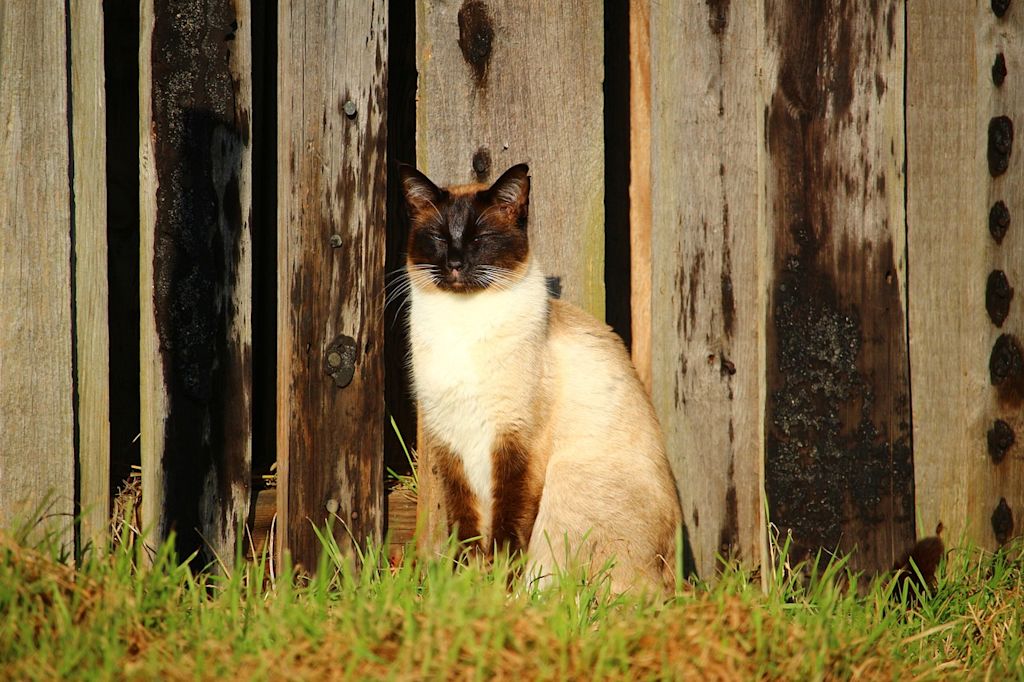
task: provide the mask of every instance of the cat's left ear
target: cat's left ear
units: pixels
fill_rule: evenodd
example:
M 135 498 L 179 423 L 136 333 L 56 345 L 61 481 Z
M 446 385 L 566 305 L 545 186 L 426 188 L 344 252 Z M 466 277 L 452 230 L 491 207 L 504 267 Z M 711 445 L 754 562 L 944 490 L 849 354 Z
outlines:
M 443 190 L 439 189 L 429 178 L 411 165 L 399 163 L 399 171 L 403 192 L 407 205 L 412 213 L 424 210 L 429 206 L 436 210 L 436 204 L 440 202 L 442 198 Z
M 495 203 L 506 204 L 522 210 L 528 205 L 530 184 L 528 164 L 517 164 L 506 171 L 499 177 L 487 191 L 489 195 Z

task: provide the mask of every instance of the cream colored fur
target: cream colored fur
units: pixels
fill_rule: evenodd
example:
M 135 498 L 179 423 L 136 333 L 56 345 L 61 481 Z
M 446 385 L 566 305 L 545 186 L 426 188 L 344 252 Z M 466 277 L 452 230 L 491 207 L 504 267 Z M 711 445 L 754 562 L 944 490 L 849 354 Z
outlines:
M 596 570 L 613 558 L 612 588 L 620 592 L 632 586 L 659 587 L 670 584 L 677 527 L 681 522 L 678 500 L 659 428 L 650 403 L 620 341 L 609 328 L 574 307 L 548 298 L 543 274 L 532 260 L 514 284 L 470 294 L 452 294 L 420 281 L 411 288 L 410 332 L 414 386 L 426 432 L 448 445 L 461 459 L 471 488 L 476 496 L 483 538 L 490 538 L 493 445 L 497 434 L 511 431 L 526 435 L 533 475 L 544 484 L 528 551 L 532 575 L 544 582 L 570 558 Z

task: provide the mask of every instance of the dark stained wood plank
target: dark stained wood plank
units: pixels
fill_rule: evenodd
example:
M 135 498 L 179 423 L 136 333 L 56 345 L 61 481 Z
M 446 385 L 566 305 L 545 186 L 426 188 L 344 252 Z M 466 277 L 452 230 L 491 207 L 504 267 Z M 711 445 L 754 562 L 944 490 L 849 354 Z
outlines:
M 51 533 L 70 551 L 72 544 L 75 491 L 72 323 L 71 212 L 69 165 L 65 3 L 39 3 L 34 0 L 5 0 L 0 6 L 0 127 L 0 261 L 0 420 L 0 527 L 7 530 L 15 521 L 43 516 L 38 533 Z
M 386 196 L 387 10 L 384 0 L 359 3 L 305 0 L 279 5 L 278 141 L 279 214 L 278 415 L 278 511 L 280 546 L 307 570 L 315 567 L 320 548 L 312 528 L 330 521 L 341 546 L 380 539 L 383 523 L 383 288 Z
M 142 5 L 140 64 L 141 168 L 140 192 L 141 398 L 143 521 L 155 542 L 175 530 L 178 552 L 183 556 L 202 549 L 204 561 L 219 560 L 230 567 L 235 551 L 236 531 L 247 517 L 251 485 L 251 294 L 250 33 L 248 4 L 228 1 L 182 3 L 149 0 Z
M 766 487 L 771 521 L 794 535 L 794 560 L 820 548 L 855 552 L 851 565 L 857 569 L 886 570 L 914 540 L 914 476 L 911 446 L 905 291 L 906 284 L 903 152 L 904 8 L 899 0 L 839 2 L 784 2 L 768 0 L 764 5 L 765 163 L 765 209 L 770 241 L 770 259 L 767 343 Z

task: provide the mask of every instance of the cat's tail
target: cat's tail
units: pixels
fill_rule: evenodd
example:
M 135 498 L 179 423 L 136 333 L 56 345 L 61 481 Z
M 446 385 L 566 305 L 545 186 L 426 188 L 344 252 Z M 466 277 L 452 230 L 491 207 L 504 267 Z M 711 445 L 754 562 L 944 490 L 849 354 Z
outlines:
M 927 537 L 917 542 L 893 567 L 893 574 L 901 584 L 913 583 L 920 589 L 926 588 L 930 589 L 935 587 L 936 581 L 936 570 L 945 553 L 945 546 L 938 534 L 942 531 L 939 527 L 935 536 Z

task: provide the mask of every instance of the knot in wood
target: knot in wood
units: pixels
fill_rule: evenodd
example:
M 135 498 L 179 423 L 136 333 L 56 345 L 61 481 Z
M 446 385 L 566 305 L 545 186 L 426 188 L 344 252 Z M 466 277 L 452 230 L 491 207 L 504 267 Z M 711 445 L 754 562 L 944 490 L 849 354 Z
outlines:
M 1002 270 L 995 270 L 990 273 L 987 282 L 985 300 L 986 309 L 994 325 L 1000 328 L 1007 317 L 1014 294 L 1014 290 L 1010 285 L 1006 276 Z
M 994 178 L 1004 174 L 1008 168 L 1012 148 L 1014 133 L 1012 120 L 1006 116 L 999 116 L 991 119 L 988 128 L 988 145 L 987 156 L 990 173 Z
M 1007 422 L 1001 419 L 997 419 L 994 423 L 992 427 L 987 433 L 987 440 L 988 452 L 994 464 L 998 464 L 1002 462 L 1010 448 L 1015 444 L 1015 434 L 1012 428 Z
M 325 373 L 331 377 L 338 388 L 343 388 L 350 384 L 354 376 L 356 353 L 356 343 L 354 339 L 346 335 L 340 335 L 327 348 L 324 355 Z
M 483 2 L 476 0 L 469 0 L 463 4 L 458 13 L 459 36 L 458 44 L 465 60 L 472 69 L 477 87 L 481 86 L 485 83 L 494 37 L 494 28 L 486 6 Z
M 989 229 L 990 233 L 997 244 L 1001 244 L 1008 230 L 1011 220 L 1011 216 L 1005 203 L 1001 199 L 991 206 L 989 217 Z

